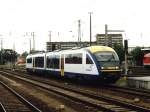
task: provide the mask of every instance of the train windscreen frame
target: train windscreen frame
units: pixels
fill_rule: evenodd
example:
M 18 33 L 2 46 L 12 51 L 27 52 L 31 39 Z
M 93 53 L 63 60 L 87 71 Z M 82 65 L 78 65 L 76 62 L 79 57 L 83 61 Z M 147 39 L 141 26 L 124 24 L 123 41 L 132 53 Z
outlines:
M 119 65 L 119 59 L 118 55 L 114 52 L 106 51 L 102 51 L 94 53 L 95 56 L 99 64 L 104 67 L 117 66 Z

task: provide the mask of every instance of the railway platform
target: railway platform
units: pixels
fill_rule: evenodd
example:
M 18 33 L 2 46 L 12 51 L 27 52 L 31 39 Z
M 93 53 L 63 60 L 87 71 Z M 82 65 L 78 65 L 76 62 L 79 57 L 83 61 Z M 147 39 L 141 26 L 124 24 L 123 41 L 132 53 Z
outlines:
M 127 80 L 127 85 L 130 87 L 140 88 L 145 89 L 150 89 L 150 76 L 144 76 L 142 77 L 128 77 Z

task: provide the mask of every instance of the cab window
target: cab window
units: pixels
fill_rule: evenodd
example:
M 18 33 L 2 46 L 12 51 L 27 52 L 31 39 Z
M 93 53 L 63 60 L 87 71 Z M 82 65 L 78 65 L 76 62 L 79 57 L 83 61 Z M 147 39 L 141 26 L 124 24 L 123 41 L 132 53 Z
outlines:
M 86 54 L 86 64 L 93 64 L 93 62 L 89 56 L 90 55 Z

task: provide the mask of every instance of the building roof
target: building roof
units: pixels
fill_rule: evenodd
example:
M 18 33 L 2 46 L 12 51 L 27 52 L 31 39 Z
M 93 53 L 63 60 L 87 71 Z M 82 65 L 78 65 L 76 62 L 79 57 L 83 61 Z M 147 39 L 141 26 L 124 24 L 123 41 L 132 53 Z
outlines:
M 122 37 L 122 34 L 107 34 L 108 36 L 117 37 Z M 104 37 L 106 35 L 104 34 L 97 34 L 96 37 L 99 36 Z

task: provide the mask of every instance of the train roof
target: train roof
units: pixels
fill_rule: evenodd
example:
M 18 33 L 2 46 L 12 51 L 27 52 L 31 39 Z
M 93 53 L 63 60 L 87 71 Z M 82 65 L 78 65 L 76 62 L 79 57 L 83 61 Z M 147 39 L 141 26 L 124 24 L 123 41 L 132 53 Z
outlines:
M 75 47 L 71 49 L 66 50 L 62 50 L 66 52 L 67 51 L 68 53 L 68 51 L 81 50 L 88 50 L 93 53 L 94 53 L 98 51 L 110 51 L 115 52 L 114 49 L 110 48 L 112 47 L 104 46 L 91 46 L 87 47 Z M 55 51 L 54 50 L 54 52 L 55 52 Z
M 86 48 L 91 51 L 93 53 L 97 52 L 98 51 L 110 51 L 114 52 L 114 51 L 111 47 L 105 46 L 91 46 Z
M 80 47 L 75 47 L 71 49 L 65 50 L 56 50 L 51 52 L 43 53 L 37 53 L 28 55 L 27 58 L 32 57 L 40 56 L 44 56 L 45 54 L 49 54 L 63 52 L 69 52 L 67 51 L 72 52 L 77 51 L 88 50 L 92 53 L 94 53 L 98 51 L 110 51 L 115 52 L 114 49 L 110 48 L 112 47 L 104 46 L 90 46 L 88 47 L 82 47 L 84 48 Z
M 27 57 L 27 58 L 39 56 L 44 56 L 46 54 L 44 53 L 37 53 L 33 54 L 29 54 Z
M 145 57 L 150 57 L 150 53 L 148 53 L 143 56 Z

